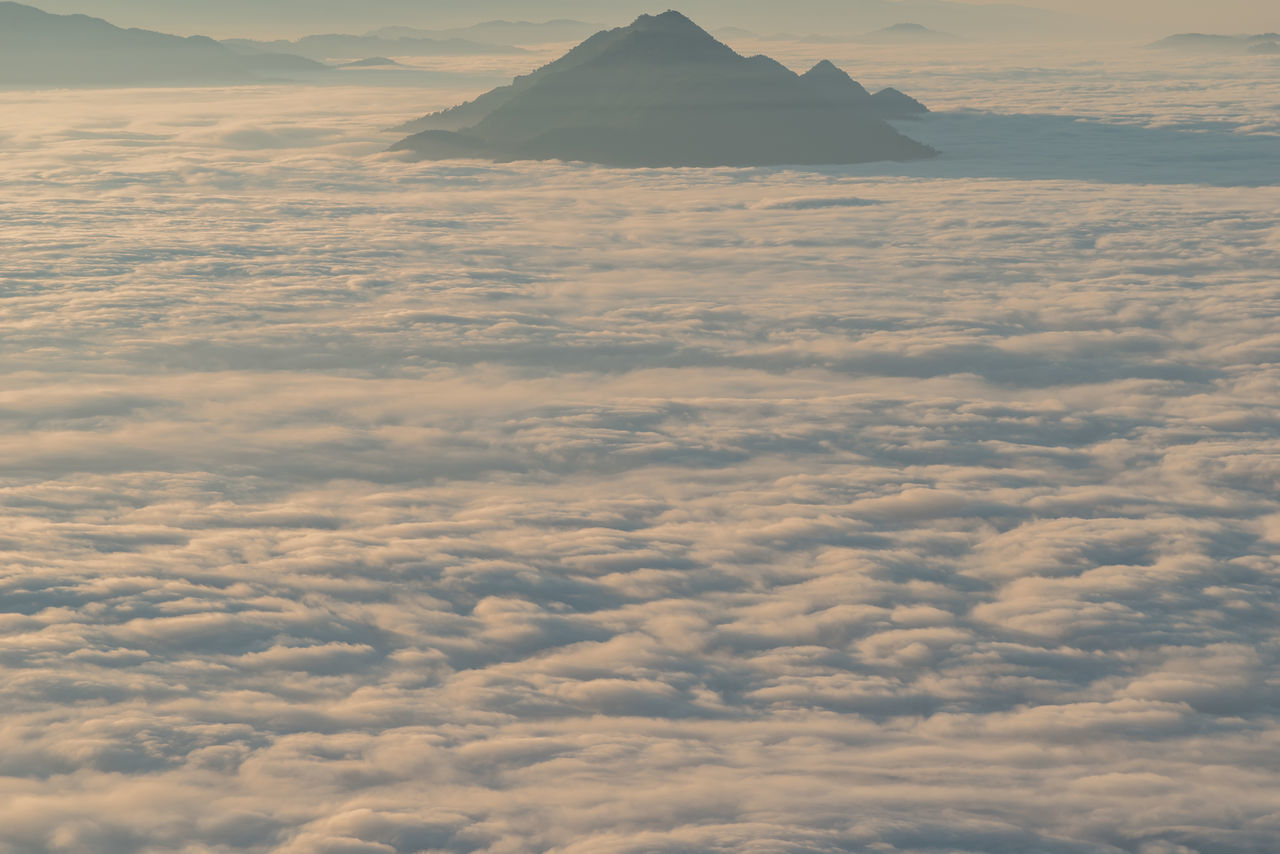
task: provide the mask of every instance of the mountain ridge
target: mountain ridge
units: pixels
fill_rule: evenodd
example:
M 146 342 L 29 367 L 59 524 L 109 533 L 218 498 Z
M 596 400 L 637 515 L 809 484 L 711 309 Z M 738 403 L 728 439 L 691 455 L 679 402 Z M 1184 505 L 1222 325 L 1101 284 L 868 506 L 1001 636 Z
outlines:
M 1175 51 L 1190 53 L 1272 53 L 1280 50 L 1280 33 L 1273 32 L 1235 35 L 1202 33 L 1191 32 L 1174 34 L 1148 45 L 1148 49 Z
M 375 36 L 332 33 L 308 35 L 295 40 L 260 41 L 249 39 L 225 39 L 220 43 L 246 55 L 275 52 L 292 53 L 318 61 L 375 55 L 414 56 L 517 55 L 527 53 L 523 49 L 515 46 L 481 43 L 459 38 L 436 39 L 409 37 L 387 38 Z
M 743 57 L 679 12 L 671 10 L 658 15 L 641 15 L 631 25 L 596 33 L 553 62 L 473 100 L 403 125 L 400 129 L 417 132 L 392 147 L 423 159 L 471 157 L 499 160 L 542 159 L 580 160 L 618 166 L 705 166 L 845 163 L 929 157 L 937 152 L 900 134 L 884 121 L 886 113 L 898 118 L 928 112 L 924 106 L 893 89 L 873 95 L 830 62 L 820 63 L 802 77 L 767 56 Z
M 559 18 L 542 22 L 518 21 L 495 19 L 464 27 L 456 27 L 434 30 L 403 26 L 388 26 L 366 33 L 366 35 L 389 39 L 402 38 L 444 39 L 458 38 L 490 44 L 517 45 L 573 41 L 583 39 L 599 27 L 577 20 Z
M 205 36 L 179 36 L 143 29 L 118 27 L 105 20 L 81 14 L 55 15 L 27 5 L 5 0 L 0 3 L 0 85 L 64 85 L 79 86 L 225 83 L 252 82 L 272 73 L 326 71 L 330 69 L 303 57 L 274 53 L 246 57 Z

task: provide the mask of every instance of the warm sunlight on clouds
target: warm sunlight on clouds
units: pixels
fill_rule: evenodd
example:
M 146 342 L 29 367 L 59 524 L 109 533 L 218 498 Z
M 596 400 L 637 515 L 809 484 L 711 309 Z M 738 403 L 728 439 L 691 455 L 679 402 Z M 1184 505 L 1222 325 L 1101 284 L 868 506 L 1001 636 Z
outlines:
M 1280 299 L 1280 80 L 1274 55 L 989 43 L 940 35 L 902 42 L 806 36 L 734 31 L 723 37 L 784 88 L 825 57 L 871 88 L 901 87 L 935 112 L 874 119 L 941 152 L 935 159 L 802 168 L 614 169 L 568 162 L 413 161 L 387 151 L 403 122 L 458 104 L 562 54 L 564 46 L 404 55 L 288 81 L 258 71 L 282 60 L 195 40 L 217 74 L 191 89 L 163 76 L 150 88 L 0 89 L 0 661 L 0 854 L 1260 854 L 1280 839 Z M 529 101 L 537 119 L 613 109 L 627 95 L 681 131 L 714 90 L 731 131 L 801 115 L 793 101 L 709 86 L 651 106 L 637 66 L 679 56 L 618 52 L 612 72 Z M 46 87 L 105 84 L 107 50 L 84 57 L 74 41 L 69 69 L 39 49 Z M 293 35 L 340 17 L 393 19 L 407 4 L 316 3 Z M 635 140 L 634 111 L 551 132 L 607 127 L 609 144 Z M 193 42 L 149 39 L 143 45 L 181 72 Z M 127 33 L 119 72 L 153 71 Z M 726 52 L 681 24 L 682 44 Z M 817 128 L 829 102 L 802 103 Z M 174 4 L 116 3 L 141 15 Z M 583 17 L 608 4 L 554 6 Z
M 1 645 L 6 715 L 0 733 L 0 847 L 9 852 L 386 852 L 925 851 L 1186 854 L 1264 850 L 1277 835 L 1276 606 L 1280 399 L 1273 273 L 1280 265 L 1273 173 L 1275 80 L 1240 62 L 1196 82 L 1242 96 L 1229 110 L 1253 131 L 1229 133 L 1217 102 L 1186 99 L 1183 66 L 1120 75 L 1069 60 L 1031 76 L 1017 56 L 1005 68 L 922 64 L 912 89 L 940 107 L 993 108 L 1006 94 L 1020 118 L 958 112 L 910 128 L 951 155 L 911 166 L 792 170 L 627 171 L 564 165 L 407 164 L 383 154 L 384 128 L 466 92 L 293 87 L 3 94 L 23 122 L 5 129 L 0 461 L 5 465 Z M 905 78 L 891 51 L 871 52 L 859 73 L 886 84 Z

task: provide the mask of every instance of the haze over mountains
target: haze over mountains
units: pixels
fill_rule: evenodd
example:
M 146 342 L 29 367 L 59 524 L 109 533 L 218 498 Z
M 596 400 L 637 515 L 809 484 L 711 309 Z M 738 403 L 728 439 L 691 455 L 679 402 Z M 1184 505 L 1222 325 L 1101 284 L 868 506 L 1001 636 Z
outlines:
M 283 73 L 325 71 L 326 67 L 303 57 L 267 52 L 251 56 L 242 55 L 207 37 L 182 37 L 140 29 L 122 29 L 102 20 L 82 15 L 53 15 L 33 7 L 11 2 L 0 2 L 0 85 L 98 85 L 183 84 L 215 82 L 247 82 Z
M 492 20 L 469 26 L 438 30 L 424 29 L 402 26 L 387 26 L 371 32 L 366 35 L 387 39 L 409 38 L 442 39 L 463 39 L 482 43 L 516 45 L 540 44 L 581 40 L 598 30 L 600 26 L 576 20 L 558 19 L 542 22 Z
M 1196 33 L 1187 33 L 1175 34 L 1148 46 L 1153 49 L 1192 53 L 1247 54 L 1280 54 L 1280 33 L 1271 32 L 1251 35 L 1231 35 Z
M 160 4 L 150 0 L 48 0 L 49 6 L 68 11 L 83 11 L 182 31 L 211 33 L 220 37 L 270 36 L 292 38 L 310 32 L 366 32 L 381 26 L 408 26 L 434 30 L 469 27 L 479 20 L 569 19 L 615 25 L 655 9 L 643 0 L 493 0 L 474 0 L 465 4 L 444 0 L 368 0 L 357 5 L 341 0 L 226 0 L 217 4 Z M 1071 27 L 1074 32 L 1089 32 L 1087 25 L 1067 14 L 1010 3 L 948 2 L 944 0 L 798 0 L 785 4 L 746 4 L 721 0 L 687 0 L 681 10 L 711 26 L 739 26 L 759 32 L 818 32 L 826 34 L 860 34 L 907 21 L 969 37 L 1054 36 Z
M 102 20 L 82 15 L 53 15 L 33 7 L 11 2 L 0 2 L 0 85 L 99 85 L 249 81 L 281 72 L 324 71 L 323 66 L 301 57 L 269 53 L 245 57 L 206 37 L 181 37 L 140 29 L 122 29 Z
M 936 153 L 892 129 L 883 119 L 927 113 L 925 106 L 892 88 L 873 94 L 826 60 L 801 76 L 766 56 L 742 57 L 675 10 L 658 15 L 643 15 L 629 26 L 597 33 L 555 62 L 462 105 L 409 123 L 401 129 L 420 131 L 393 146 L 423 159 L 474 157 L 497 160 L 577 160 L 617 166 L 743 166 L 789 164 L 829 164 L 921 159 Z
M 318 34 L 303 37 L 293 41 L 281 40 L 266 42 L 247 39 L 227 39 L 222 43 L 242 53 L 291 53 L 322 61 L 335 58 L 348 59 L 353 57 L 386 56 L 420 57 L 462 55 L 512 55 L 524 53 L 522 49 L 514 46 L 482 43 L 455 37 L 441 39 L 403 36 L 388 38 L 372 35 Z
M 863 36 L 860 41 L 894 44 L 941 43 L 957 41 L 958 37 L 952 34 L 935 30 L 918 23 L 904 22 L 881 29 Z
M 835 36 L 829 34 L 784 32 L 764 34 L 733 26 L 715 28 L 713 34 L 727 40 L 754 40 L 770 42 L 793 42 L 803 44 L 829 44 L 862 43 L 916 45 L 937 44 L 960 41 L 961 37 L 949 33 L 938 31 L 917 23 L 904 22 L 870 32 Z
M 799 0 L 787 3 L 742 3 L 735 0 L 686 0 L 681 9 L 710 27 L 739 26 L 758 32 L 815 32 L 831 35 L 857 35 L 909 20 L 968 39 L 1142 39 L 1146 42 L 1170 31 L 1233 32 L 1263 32 L 1280 28 L 1280 6 L 1266 0 L 1220 0 L 1212 4 L 1180 0 L 1025 0 L 1019 3 L 948 2 L 944 0 Z M 202 33 L 221 38 L 292 39 L 313 32 L 365 32 L 384 26 L 407 26 L 433 29 L 466 27 L 480 20 L 569 18 L 616 26 L 654 8 L 640 0 L 473 0 L 465 4 L 447 0 L 275 0 L 224 0 L 218 3 L 170 2 L 166 0 L 43 0 L 43 7 L 56 12 L 85 12 L 122 24 L 186 33 Z

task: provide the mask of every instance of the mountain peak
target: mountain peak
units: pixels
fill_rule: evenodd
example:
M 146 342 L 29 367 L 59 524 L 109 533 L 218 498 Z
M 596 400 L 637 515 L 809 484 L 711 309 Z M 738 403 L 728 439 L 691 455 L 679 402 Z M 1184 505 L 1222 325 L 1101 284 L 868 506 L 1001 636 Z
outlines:
M 870 97 L 870 93 L 843 70 L 830 61 L 824 59 L 804 74 L 802 78 L 827 98 L 839 101 L 859 100 Z
M 415 123 L 420 132 L 392 146 L 423 159 L 482 157 L 499 161 L 561 159 L 621 166 L 751 166 L 850 163 L 933 156 L 934 150 L 906 138 L 886 123 L 866 90 L 830 62 L 819 64 L 805 79 L 768 56 L 743 57 L 677 11 L 641 16 L 629 26 L 598 33 L 538 71 L 457 107 Z
M 877 105 L 882 115 L 891 118 L 905 118 L 918 116 L 930 112 L 924 104 L 895 88 L 889 87 L 875 93 L 872 99 Z
M 701 63 L 730 63 L 743 60 L 738 54 L 680 12 L 671 10 L 657 15 L 641 15 L 631 25 L 601 34 L 604 39 L 596 61 L 607 63 L 651 63 L 674 64 Z
M 831 60 L 824 59 L 815 65 L 803 75 L 806 78 L 817 80 L 829 79 L 835 81 L 843 81 L 851 79 L 848 74 L 837 66 Z
M 686 33 L 693 32 L 706 34 L 704 30 L 686 16 L 676 10 L 669 10 L 657 15 L 642 14 L 632 23 L 631 28 L 670 33 Z

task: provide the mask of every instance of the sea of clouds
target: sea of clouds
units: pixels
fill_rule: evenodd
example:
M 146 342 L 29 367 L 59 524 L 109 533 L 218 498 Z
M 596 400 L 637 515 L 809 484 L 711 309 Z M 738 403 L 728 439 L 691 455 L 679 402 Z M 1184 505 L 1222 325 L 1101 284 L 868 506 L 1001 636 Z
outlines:
M 379 152 L 395 138 L 380 129 L 475 93 L 355 87 L 1 93 L 0 175 L 0 851 L 11 854 L 729 853 L 1217 854 L 1272 851 L 1280 832 L 1280 221 L 1280 81 L 1270 60 L 1219 59 L 1152 69 L 1152 58 L 953 57 L 909 74 L 893 53 L 856 47 L 845 64 L 869 85 L 898 85 L 949 113 L 901 128 L 949 153 L 934 163 L 813 170 L 611 170 L 565 164 L 407 164 Z

